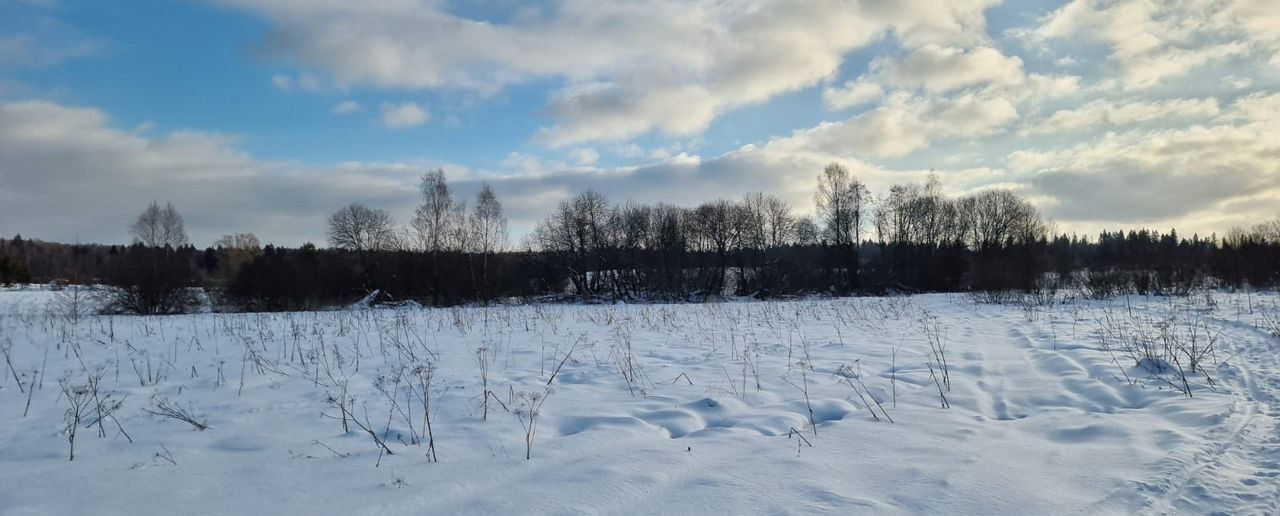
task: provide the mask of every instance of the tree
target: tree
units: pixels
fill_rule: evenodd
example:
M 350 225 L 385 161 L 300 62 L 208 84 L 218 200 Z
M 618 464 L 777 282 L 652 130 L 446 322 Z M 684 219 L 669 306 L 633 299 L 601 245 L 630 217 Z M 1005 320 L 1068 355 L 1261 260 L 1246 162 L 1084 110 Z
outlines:
M 233 278 L 242 266 L 250 262 L 257 256 L 262 253 L 261 245 L 259 240 L 253 233 L 237 233 L 222 236 L 214 243 L 214 247 L 218 249 L 222 261 L 221 266 L 223 280 Z
M 489 184 L 482 183 L 474 213 L 471 218 L 474 249 L 481 254 L 481 294 L 487 296 L 489 277 L 489 264 L 491 255 L 505 250 L 508 242 L 508 235 L 507 220 L 503 212 L 502 204 L 497 198 Z
M 370 251 L 391 250 L 397 247 L 399 241 L 396 237 L 395 224 L 390 214 L 383 210 L 374 209 L 354 202 L 330 216 L 327 237 L 332 247 L 354 251 Z
M 861 240 L 861 232 L 869 191 L 865 185 L 859 181 L 841 164 L 831 163 L 818 175 L 818 188 L 815 194 L 815 204 L 824 226 L 824 234 L 836 251 L 843 259 L 842 267 L 848 280 L 847 288 L 856 288 L 859 263 L 858 247 Z
M 460 234 L 465 217 L 465 208 L 456 204 L 452 197 L 443 169 L 426 172 L 421 178 L 420 189 L 421 201 L 410 224 L 418 249 L 434 254 L 460 247 L 459 237 L 465 237 Z
M 798 245 L 803 246 L 812 246 L 817 244 L 819 240 L 820 231 L 816 222 L 811 217 L 805 216 L 795 220 L 793 227 L 794 242 Z
M 176 248 L 188 244 L 188 238 L 185 231 L 183 219 L 170 202 L 162 209 L 155 200 L 138 217 L 131 229 L 134 242 L 149 247 L 169 247 Z
M 9 286 L 15 284 L 30 283 L 30 274 L 24 264 L 13 258 L 5 254 L 0 254 L 0 286 Z
M 604 252 L 608 244 L 606 227 L 611 210 L 608 200 L 604 195 L 594 191 L 587 191 L 572 199 L 560 202 L 554 212 L 538 223 L 529 239 L 541 249 L 560 260 L 578 295 L 585 299 L 594 296 L 599 289 L 603 275 L 591 273 L 603 268 Z
M 739 205 L 727 200 L 721 199 L 699 205 L 692 213 L 695 241 L 697 250 L 711 255 L 714 259 L 714 266 L 703 268 L 703 277 L 700 283 L 705 296 L 718 296 L 723 292 L 725 285 L 725 274 L 729 264 L 730 253 L 738 250 L 741 243 L 743 224 L 738 224 L 744 217 Z
M 226 249 L 245 250 L 259 250 L 261 246 L 259 239 L 253 233 L 237 233 L 222 236 L 214 242 L 214 247 Z
M 767 246 L 771 248 L 780 247 L 792 242 L 795 237 L 797 220 L 793 217 L 790 204 L 782 199 L 771 195 L 764 198 L 764 217 L 767 241 Z
M 818 177 L 818 187 L 815 197 L 815 205 L 823 224 L 824 234 L 832 244 L 837 246 L 856 245 L 860 240 L 867 199 L 869 195 L 867 187 L 853 176 L 849 172 L 842 164 L 830 163 Z
M 503 212 L 503 207 L 488 183 L 482 183 L 473 215 L 476 250 L 483 254 L 490 254 L 504 251 L 507 245 L 509 237 L 508 233 L 507 220 Z
M 111 263 L 105 283 L 116 288 L 108 292 L 106 310 L 110 312 L 142 314 L 147 315 L 186 313 L 199 304 L 200 300 L 193 288 L 199 286 L 199 279 L 193 264 L 190 248 L 175 249 L 168 247 L 147 246 L 140 243 L 122 251 Z
M 995 189 L 985 191 L 961 201 L 961 213 L 966 222 L 962 225 L 968 229 L 967 243 L 975 250 L 997 247 L 1010 243 L 1025 244 L 1046 236 L 1047 226 L 1040 214 L 1030 202 L 1019 197 L 1008 189 Z

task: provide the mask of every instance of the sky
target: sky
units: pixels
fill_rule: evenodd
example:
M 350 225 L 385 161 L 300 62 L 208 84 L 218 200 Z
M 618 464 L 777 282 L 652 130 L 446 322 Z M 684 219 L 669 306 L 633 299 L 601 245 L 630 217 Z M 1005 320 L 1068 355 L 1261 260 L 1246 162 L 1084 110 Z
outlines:
M 126 1 L 0 0 L 0 234 L 67 242 L 128 243 L 130 224 L 151 201 L 172 202 L 183 215 L 193 244 L 206 247 L 222 234 L 248 232 L 279 246 L 323 241 L 327 216 L 353 201 L 389 211 L 402 224 L 412 216 L 420 174 L 442 167 L 461 200 L 469 200 L 488 181 L 504 203 L 516 239 L 563 199 L 592 188 L 615 202 L 691 204 L 763 190 L 787 199 L 799 213 L 811 212 L 817 173 L 829 162 L 842 162 L 876 194 L 935 172 L 950 195 L 1007 187 L 1032 201 L 1061 231 L 1092 235 L 1103 229 L 1144 227 L 1207 235 L 1280 215 L 1280 10 L 1274 0 L 1011 0 L 549 0 L 134 0 Z

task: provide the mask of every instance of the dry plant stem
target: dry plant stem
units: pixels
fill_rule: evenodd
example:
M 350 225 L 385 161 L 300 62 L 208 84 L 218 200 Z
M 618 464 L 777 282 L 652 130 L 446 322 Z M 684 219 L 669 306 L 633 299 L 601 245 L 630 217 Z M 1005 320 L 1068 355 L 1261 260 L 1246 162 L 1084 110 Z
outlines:
M 433 462 L 438 462 L 438 458 L 434 438 L 431 416 L 431 405 L 430 405 L 432 393 L 431 388 L 436 366 L 429 364 L 415 368 L 413 372 L 418 379 L 421 392 L 421 397 L 423 413 L 423 433 L 427 436 L 429 459 Z
M 177 462 L 173 459 L 172 454 L 164 445 L 160 445 L 164 453 L 158 452 L 157 451 L 154 455 L 155 458 L 163 459 L 171 463 L 172 465 L 177 466 Z
M 33 373 L 27 394 L 27 398 L 23 414 L 23 418 L 27 417 L 31 403 L 31 402 L 36 386 L 35 384 L 38 371 L 33 371 Z
M 190 425 L 195 429 L 199 431 L 203 431 L 211 428 L 205 423 L 197 420 L 189 408 L 183 408 L 180 404 L 171 402 L 167 398 L 161 397 L 153 397 L 152 402 L 152 408 L 146 408 L 144 411 L 152 414 L 184 422 Z
M 87 385 L 71 385 L 69 378 L 61 378 L 59 384 L 63 395 L 69 405 L 65 415 L 66 426 L 64 428 L 67 433 L 69 448 L 69 461 L 74 461 L 75 455 L 75 444 L 77 432 L 89 409 L 91 397 Z
M 788 435 L 788 439 L 793 436 L 797 437 L 807 445 L 812 447 L 811 443 L 808 439 L 804 437 L 801 431 L 793 427 L 790 427 Z
M 889 416 L 885 410 L 882 405 L 869 391 L 863 382 L 860 376 L 857 378 L 858 382 L 862 389 L 871 399 L 879 409 L 881 413 L 890 423 L 894 423 L 893 419 Z
M 949 402 L 946 397 L 941 383 L 936 373 L 932 362 L 928 362 L 931 377 L 934 381 L 936 386 L 937 386 L 940 397 L 942 408 L 950 408 Z
M 2 348 L 0 348 L 3 352 L 6 363 L 21 393 L 25 393 L 20 377 L 11 359 L 10 350 L 12 343 L 8 343 Z
M 482 421 L 487 421 L 488 403 L 490 392 L 488 386 L 488 362 L 486 354 L 488 348 L 482 347 L 477 349 L 476 355 L 479 366 L 482 383 Z
M 538 417 L 542 406 L 554 391 L 548 387 L 541 392 L 523 392 L 519 393 L 523 407 L 517 411 L 518 418 L 525 432 L 526 460 L 531 460 L 531 449 L 536 433 Z
M 581 342 L 581 338 L 580 340 L 575 341 L 572 347 L 565 355 L 554 369 L 545 385 L 551 385 L 558 373 L 564 365 L 571 357 L 573 353 Z
M 368 423 L 368 417 L 367 406 L 365 409 L 365 421 L 362 422 L 360 419 L 353 417 L 351 419 L 357 426 L 371 437 L 380 449 L 378 464 L 380 465 L 381 456 L 384 452 L 387 455 L 395 455 L 392 451 L 371 427 Z
M 789 380 L 785 380 L 791 385 L 801 390 L 804 396 L 810 424 L 815 437 L 817 436 L 816 421 L 815 415 L 812 406 L 808 387 L 807 374 L 811 366 L 803 361 L 796 364 L 799 368 L 802 381 L 800 386 Z

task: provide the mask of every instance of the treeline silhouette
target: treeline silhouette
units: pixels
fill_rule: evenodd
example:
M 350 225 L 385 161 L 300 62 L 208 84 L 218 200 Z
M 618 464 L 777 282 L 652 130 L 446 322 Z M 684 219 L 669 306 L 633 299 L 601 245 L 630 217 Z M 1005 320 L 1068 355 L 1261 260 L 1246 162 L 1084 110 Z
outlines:
M 1029 297 L 1043 301 L 1065 293 L 1098 299 L 1123 294 L 1185 295 L 1197 288 L 1271 288 L 1280 284 L 1280 223 L 1269 223 L 1206 238 L 1146 230 L 1106 231 L 1094 238 L 1056 234 L 1030 203 L 1008 190 L 992 190 L 956 199 L 944 195 L 936 176 L 921 184 L 898 185 L 877 199 L 844 168 L 833 164 L 820 174 L 813 217 L 796 215 L 786 202 L 767 194 L 750 194 L 739 200 L 716 200 L 695 207 L 614 203 L 597 192 L 586 192 L 557 204 L 516 250 L 509 249 L 501 204 L 486 185 L 472 210 L 453 200 L 441 172 L 423 176 L 423 202 L 406 228 L 398 228 L 386 212 L 357 205 L 346 206 L 329 221 L 329 248 L 259 246 L 252 234 L 229 235 L 203 251 L 188 244 L 177 210 L 152 204 L 133 228 L 136 243 L 130 246 L 70 245 L 23 239 L 0 239 L 0 283 L 35 281 L 113 285 L 112 310 L 136 313 L 181 313 L 200 303 L 200 292 L 207 293 L 216 307 L 244 310 L 310 310 L 349 304 L 364 299 L 440 306 L 508 300 L 700 301 L 728 296 L 778 297 L 933 292 L 971 292 L 984 301 L 1001 302 Z

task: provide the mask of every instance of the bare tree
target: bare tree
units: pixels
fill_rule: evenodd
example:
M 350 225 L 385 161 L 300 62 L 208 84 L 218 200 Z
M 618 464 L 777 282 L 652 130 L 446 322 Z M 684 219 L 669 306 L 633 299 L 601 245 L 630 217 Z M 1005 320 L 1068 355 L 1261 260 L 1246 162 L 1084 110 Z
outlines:
M 361 204 L 353 203 L 341 209 L 330 217 L 327 237 L 332 247 L 356 251 L 387 250 L 396 248 L 398 241 L 396 236 L 394 219 L 386 211 L 370 208 Z
M 482 294 L 487 295 L 489 279 L 489 262 L 492 254 L 504 251 L 509 239 L 507 222 L 502 206 L 488 183 L 482 183 L 477 202 L 469 225 L 472 226 L 473 247 L 481 256 L 481 282 Z
M 139 243 L 148 247 L 180 247 L 188 243 L 188 238 L 184 228 L 184 220 L 171 203 L 167 203 L 162 209 L 157 202 L 153 201 L 138 217 L 131 229 L 135 244 Z
M 817 224 L 811 217 L 804 216 L 795 220 L 792 232 L 794 241 L 797 245 L 806 246 L 815 245 L 819 241 L 820 230 Z
M 1233 231 L 1243 235 L 1249 235 L 1262 242 L 1271 243 L 1280 243 L 1280 218 L 1277 218 L 1255 224 L 1246 232 L 1242 229 L 1233 227 Z
M 876 211 L 876 230 L 881 242 L 893 244 L 917 244 L 935 247 L 961 240 L 967 230 L 966 219 L 960 216 L 965 201 L 954 201 L 946 198 L 942 191 L 941 181 L 935 174 L 931 174 L 923 185 L 913 183 L 892 186 L 889 195 L 882 201 Z
M 731 201 L 721 199 L 701 204 L 692 212 L 695 230 L 694 234 L 697 249 L 703 252 L 711 253 L 714 257 L 714 267 L 704 268 L 701 284 L 706 295 L 721 295 L 725 285 L 725 274 L 729 264 L 730 253 L 737 250 L 740 244 L 740 225 L 735 223 L 742 218 L 739 206 Z
M 460 235 L 459 227 L 465 219 L 465 208 L 457 205 L 453 199 L 442 168 L 426 173 L 422 176 L 420 185 L 421 201 L 410 224 L 417 246 L 422 250 L 433 254 L 460 247 L 457 241 Z
M 476 227 L 475 235 L 476 243 L 475 248 L 481 253 L 486 255 L 504 251 L 508 243 L 508 233 L 507 220 L 503 212 L 503 207 L 488 183 L 482 183 L 473 215 L 473 220 Z
M 855 177 L 842 164 L 830 163 L 818 177 L 818 188 L 815 194 L 815 203 L 818 213 L 824 224 L 824 234 L 841 258 L 842 264 L 847 280 L 847 288 L 854 288 L 858 287 L 859 247 L 866 208 L 870 196 L 868 188 Z
M 244 266 L 250 263 L 257 257 L 262 254 L 261 242 L 253 233 L 236 233 L 222 236 L 214 242 L 214 247 L 218 248 L 220 259 L 218 278 L 223 285 L 210 284 L 207 290 L 211 295 L 220 296 L 225 292 L 224 288 L 220 288 L 233 281 Z
M 225 235 L 215 241 L 214 246 L 226 249 L 247 250 L 256 250 L 261 248 L 261 244 L 258 238 L 253 233 L 238 233 Z
M 736 222 L 739 224 L 741 244 L 744 249 L 759 250 L 766 249 L 770 244 L 769 225 L 769 202 L 774 197 L 760 192 L 753 192 L 745 195 L 742 201 L 741 218 Z
M 818 177 L 818 189 L 815 195 L 815 205 L 823 224 L 824 234 L 835 246 L 856 245 L 860 242 L 865 212 L 869 197 L 868 188 L 849 172 L 847 168 L 837 163 L 830 163 Z
M 599 289 L 603 275 L 591 273 L 596 270 L 607 269 L 603 265 L 605 250 L 609 247 L 607 227 L 612 209 L 604 195 L 594 191 L 587 191 L 574 198 L 560 202 L 555 211 L 538 224 L 530 237 L 530 241 L 543 251 L 557 255 L 565 261 L 566 271 L 577 293 L 584 298 L 594 296 Z
M 764 213 L 765 231 L 767 239 L 767 246 L 773 248 L 780 247 L 793 241 L 795 237 L 797 221 L 792 214 L 790 204 L 782 199 L 771 195 L 764 198 Z
M 975 250 L 1001 246 L 1011 242 L 1021 244 L 1034 241 L 1047 233 L 1047 225 L 1039 213 L 1031 203 L 1008 190 L 997 189 L 985 191 L 961 201 L 963 216 L 968 233 L 967 243 Z

